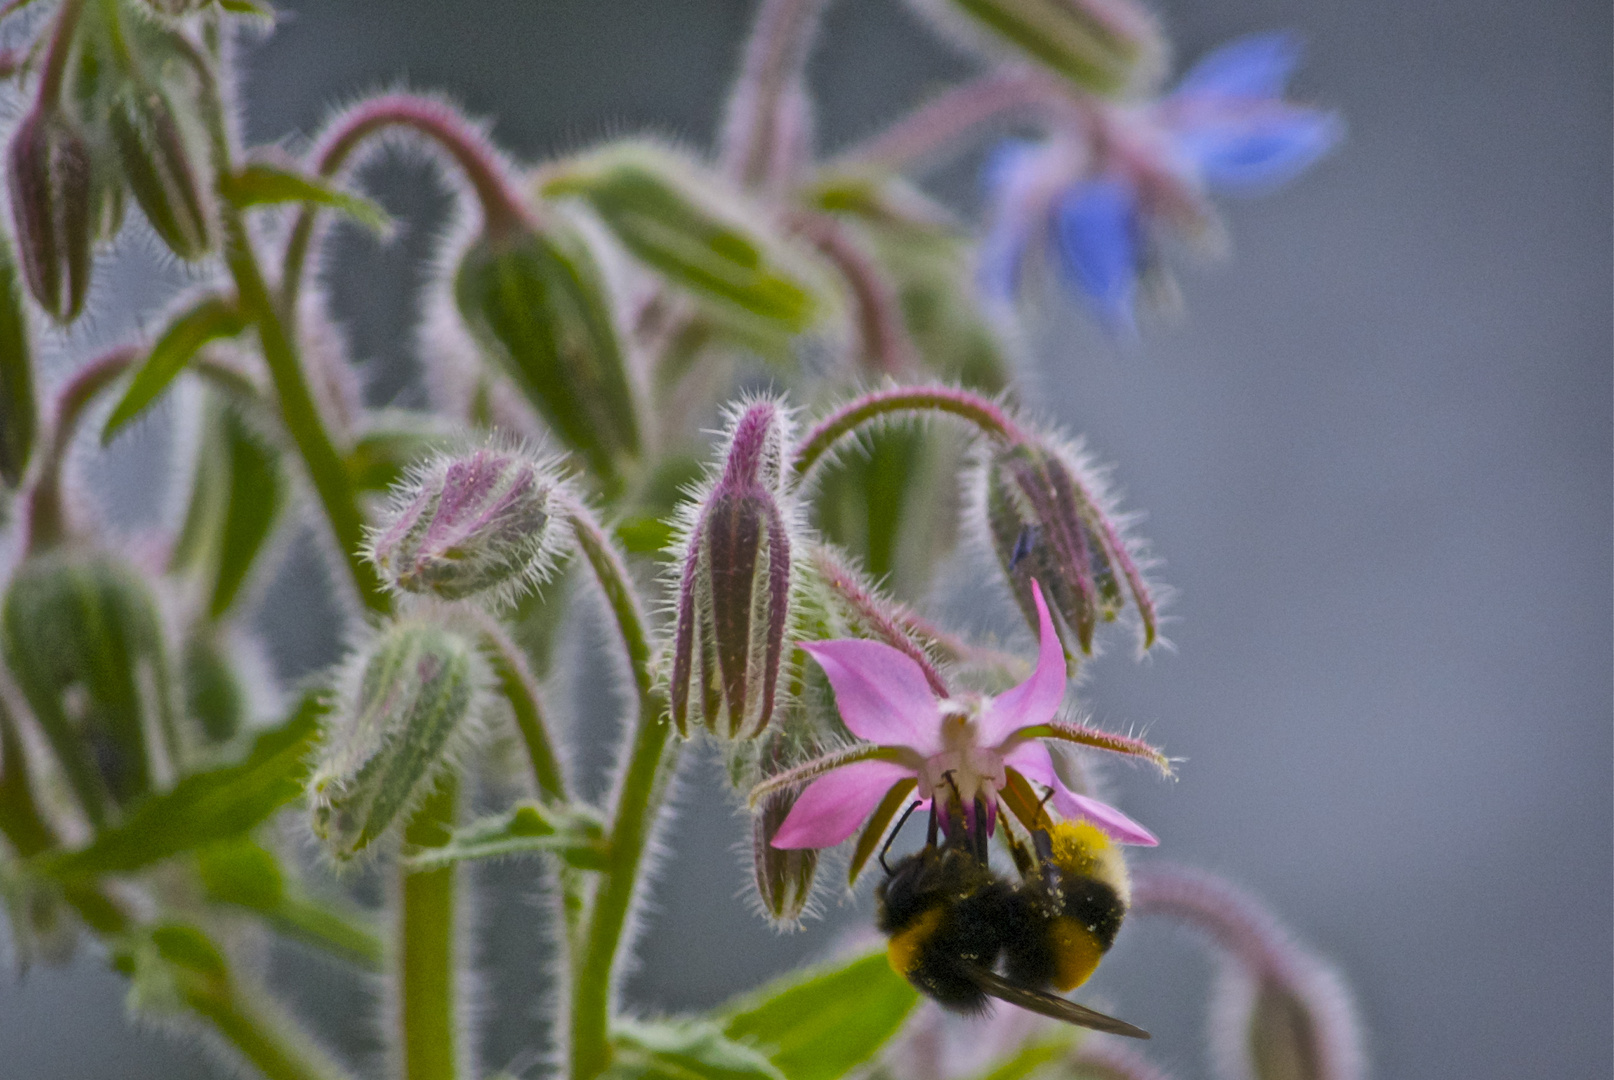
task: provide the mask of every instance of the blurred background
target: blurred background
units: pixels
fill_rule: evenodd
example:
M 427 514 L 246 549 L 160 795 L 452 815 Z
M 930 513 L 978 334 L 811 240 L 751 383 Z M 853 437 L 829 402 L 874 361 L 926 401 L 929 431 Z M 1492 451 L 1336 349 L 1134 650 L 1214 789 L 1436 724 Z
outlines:
M 1120 644 L 1091 668 L 1085 696 L 1099 724 L 1142 728 L 1184 762 L 1174 784 L 1133 772 L 1112 777 L 1115 799 L 1163 838 L 1160 855 L 1213 869 L 1254 890 L 1351 980 L 1367 1025 L 1373 1076 L 1422 1080 L 1611 1077 L 1611 1064 L 1611 524 L 1610 9 L 1606 0 L 1366 0 L 1326 6 L 1283 0 L 1159 3 L 1184 62 L 1247 30 L 1297 28 L 1311 44 L 1298 95 L 1342 110 L 1351 131 L 1344 149 L 1283 193 L 1227 208 L 1236 251 L 1228 264 L 1183 267 L 1186 317 L 1146 327 L 1140 346 L 1120 350 L 1093 333 L 1077 309 L 1054 319 L 1037 350 L 1034 399 L 1110 462 L 1176 590 L 1169 650 L 1138 664 Z M 286 1 L 280 29 L 246 51 L 246 125 L 254 141 L 311 133 L 334 102 L 394 84 L 446 92 L 491 123 L 500 143 L 526 161 L 639 129 L 708 147 L 753 5 L 745 0 L 509 0 L 319 3 Z M 629 998 L 646 1011 L 707 1007 L 872 922 L 869 898 L 835 905 L 804 933 L 780 938 L 747 911 L 737 844 L 745 835 L 705 762 L 690 770 Z M 0 983 L 0 1075 L 33 1080 L 223 1076 L 199 1049 L 122 1021 L 122 982 L 87 954 L 70 967 Z M 832 8 L 813 66 L 823 149 L 871 132 L 970 68 L 894 0 L 843 0 Z M 412 400 L 413 291 L 447 198 L 424 166 L 397 163 L 374 172 L 375 190 L 409 226 L 390 248 L 344 233 L 331 287 L 377 400 Z M 1181 1080 L 1205 1078 L 1203 1003 L 1212 967 L 1187 937 L 1138 919 L 1094 985 L 1118 1013 L 1155 1031 L 1151 1057 Z M 480 936 L 488 958 L 486 1066 L 523 1065 L 543 982 L 531 863 L 491 870 Z M 261 617 L 277 667 L 293 676 L 332 660 L 317 559 L 294 549 Z M 369 988 L 315 959 L 286 950 L 271 962 L 323 1033 L 363 1055 Z M 118 338 L 176 282 L 133 241 L 106 277 L 109 307 L 87 335 Z M 166 451 L 160 423 L 100 468 L 100 484 L 138 526 Z M 934 178 L 936 191 L 968 211 L 975 192 L 969 159 Z M 602 703 L 580 699 L 579 724 L 600 715 Z

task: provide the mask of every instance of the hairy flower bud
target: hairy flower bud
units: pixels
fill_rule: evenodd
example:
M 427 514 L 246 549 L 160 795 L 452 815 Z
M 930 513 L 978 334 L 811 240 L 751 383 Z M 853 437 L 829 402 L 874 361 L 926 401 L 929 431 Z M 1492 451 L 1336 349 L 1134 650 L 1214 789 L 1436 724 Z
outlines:
M 16 268 L 9 245 L 0 237 L 0 488 L 19 486 L 29 461 L 37 432 L 38 411 L 33 382 L 31 346 L 26 310 L 20 293 Z
M 1164 66 L 1165 46 L 1157 23 L 1147 10 L 1129 0 L 914 0 L 916 6 L 968 41 L 994 52 L 1008 52 L 1010 59 L 1028 57 L 1091 93 L 1114 94 L 1147 87 L 1159 78 Z
M 554 501 L 559 482 L 544 463 L 517 452 L 490 448 L 431 461 L 393 489 L 394 501 L 382 525 L 371 535 L 369 555 L 384 580 L 398 590 L 455 599 L 490 593 L 499 601 L 512 599 L 549 577 L 565 540 L 554 519 Z
M 794 805 L 795 792 L 779 791 L 766 796 L 755 810 L 752 831 L 752 848 L 754 880 L 765 916 L 776 925 L 789 927 L 798 923 L 807 910 L 820 853 L 815 849 L 780 849 L 773 846 L 772 841 Z
M 175 753 L 171 685 L 157 604 L 148 586 L 132 569 L 109 557 L 54 553 L 25 561 L 12 580 L 0 612 L 0 638 L 6 661 L 92 824 L 109 822 L 113 809 L 130 805 L 150 790 L 164 760 L 158 747 L 167 740 L 169 754 Z
M 525 228 L 497 238 L 482 237 L 461 257 L 454 284 L 456 300 L 463 319 L 484 350 L 517 385 L 560 439 L 582 455 L 600 478 L 614 482 L 624 461 L 640 453 L 640 436 L 636 402 L 604 278 L 582 238 L 558 224 L 547 229 Z
M 37 108 L 25 116 L 14 131 L 8 151 L 7 180 L 20 262 L 30 290 L 41 306 L 60 323 L 70 323 L 81 311 L 88 289 L 92 265 L 92 161 L 89 146 L 79 129 L 59 110 Z
M 1037 625 L 1032 580 L 1040 581 L 1058 618 L 1068 651 L 1090 653 L 1096 623 L 1116 619 L 1129 593 L 1141 623 L 1143 648 L 1153 645 L 1156 632 L 1155 604 L 1139 567 L 1105 501 L 1101 487 L 1081 456 L 1046 439 L 1006 446 L 993 451 L 985 467 L 985 512 L 993 547 L 1030 624 Z
M 681 732 L 687 734 L 691 712 L 716 735 L 731 738 L 752 738 L 764 730 L 773 714 L 791 602 L 791 510 L 783 472 L 789 424 L 778 403 L 760 400 L 732 421 L 723 473 L 695 507 L 682 554 L 670 691 L 672 717 Z
M 382 835 L 423 796 L 460 735 L 474 722 L 489 676 L 472 640 L 434 622 L 410 620 L 392 623 L 357 658 L 356 685 L 348 695 L 338 726 L 330 733 L 309 785 L 314 833 L 334 858 L 349 860 Z
M 204 137 L 196 121 L 183 113 L 164 89 L 141 85 L 128 88 L 114 103 L 110 116 L 110 127 L 125 180 L 159 238 L 181 259 L 196 260 L 208 254 L 216 244 L 218 229 L 211 200 L 214 184 Z

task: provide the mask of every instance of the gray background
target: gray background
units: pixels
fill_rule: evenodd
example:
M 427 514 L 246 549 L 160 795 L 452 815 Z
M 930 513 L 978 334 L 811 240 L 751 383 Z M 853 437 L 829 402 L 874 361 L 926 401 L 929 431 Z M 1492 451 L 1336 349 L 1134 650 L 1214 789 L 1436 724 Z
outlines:
M 1303 4 L 1288 0 L 1176 1 L 1163 10 L 1186 58 L 1246 30 L 1294 26 L 1312 43 L 1301 92 L 1345 112 L 1352 136 L 1341 152 L 1288 191 L 1228 210 L 1237 251 L 1231 264 L 1184 271 L 1188 318 L 1148 329 L 1141 348 L 1118 352 L 1067 326 L 1036 373 L 1048 408 L 1113 463 L 1178 592 L 1169 633 L 1178 650 L 1135 665 L 1120 647 L 1095 666 L 1086 694 L 1100 723 L 1142 726 L 1185 761 L 1177 784 L 1118 775 L 1117 797 L 1163 838 L 1162 853 L 1219 870 L 1261 893 L 1356 986 L 1378 1078 L 1590 1078 L 1611 1076 L 1610 527 L 1610 11 L 1604 0 Z M 256 139 L 312 130 L 331 103 L 386 84 L 445 90 L 494 122 L 496 137 L 526 159 L 644 128 L 706 146 L 751 5 L 733 0 L 543 0 L 301 4 L 248 64 L 249 127 Z M 871 919 L 866 898 L 799 936 L 773 937 L 739 900 L 738 822 L 694 770 L 632 997 L 649 1008 L 704 1007 Z M 195 1049 L 122 1024 L 119 981 L 84 956 L 69 971 L 35 970 L 24 983 L 0 982 L 0 1076 L 26 1078 L 219 1076 Z M 814 63 L 826 146 L 865 134 L 965 68 L 891 0 L 841 0 Z M 1118 1012 L 1156 1030 L 1153 1058 L 1183 1079 L 1207 1074 L 1198 1046 L 1208 965 L 1185 939 L 1139 921 L 1101 975 Z M 409 396 L 410 263 L 429 247 L 424 225 L 387 250 L 348 242 L 335 292 L 380 397 Z M 530 904 L 491 902 L 483 914 L 495 970 L 486 1063 L 505 1065 L 528 1039 L 538 956 Z M 264 618 L 288 672 L 328 660 L 334 641 L 311 631 L 319 584 L 295 555 Z M 291 952 L 275 961 L 325 1031 L 362 1051 L 365 986 Z M 395 170 L 383 194 L 408 221 L 429 223 L 444 203 L 418 167 Z M 518 868 L 498 872 L 508 891 L 530 888 Z

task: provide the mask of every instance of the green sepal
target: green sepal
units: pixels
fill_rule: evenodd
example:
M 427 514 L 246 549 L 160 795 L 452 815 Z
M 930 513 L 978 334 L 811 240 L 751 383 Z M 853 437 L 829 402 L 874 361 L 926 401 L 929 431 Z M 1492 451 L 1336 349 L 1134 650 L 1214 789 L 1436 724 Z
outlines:
M 783 238 L 769 236 L 765 226 L 728 209 L 743 202 L 744 196 L 702 165 L 663 148 L 639 144 L 620 147 L 558 168 L 546 177 L 541 193 L 548 198 L 580 196 L 628 251 L 667 282 L 691 294 L 722 326 L 770 352 L 811 326 L 824 307 L 803 276 L 788 265 Z M 711 192 L 723 192 L 722 206 Z
M 249 832 L 302 794 L 309 756 L 331 704 L 324 692 L 309 690 L 287 721 L 259 736 L 242 762 L 189 775 L 169 791 L 146 800 L 122 826 L 102 831 L 88 847 L 76 851 L 46 855 L 35 862 L 40 871 L 64 881 L 80 880 L 106 874 L 133 873 L 170 857 Z
M 0 616 L 0 640 L 9 667 L 91 823 L 100 828 L 115 816 L 114 808 L 130 808 L 148 793 L 165 753 L 170 760 L 178 756 L 170 673 L 157 600 L 136 570 L 109 556 L 56 550 L 27 560 L 13 575 Z
M 265 0 L 217 0 L 218 6 L 226 12 L 232 14 L 263 19 L 274 20 L 277 15 L 275 8 Z
M 203 847 L 196 854 L 196 869 L 207 899 L 212 903 L 240 908 L 257 915 L 279 933 L 345 958 L 371 970 L 380 970 L 385 953 L 381 939 L 363 915 L 340 905 L 310 897 L 287 873 L 275 854 L 246 837 Z
M 385 491 L 403 479 L 410 467 L 446 450 L 454 439 L 437 417 L 428 414 L 395 410 L 372 417 L 366 428 L 355 440 L 346 460 L 348 475 L 359 492 Z
M 641 439 L 638 406 L 605 279 L 582 237 L 564 222 L 556 221 L 542 231 L 526 230 L 495 239 L 480 238 L 462 256 L 454 280 L 455 301 L 468 329 L 488 356 L 512 380 L 563 443 L 580 454 L 608 487 L 616 485 L 626 461 L 640 455 Z
M 8 241 L 0 237 L 0 487 L 18 487 L 25 472 L 37 437 L 38 409 L 33 380 L 31 346 L 26 309 L 22 299 L 16 264 Z
M 225 178 L 221 185 L 224 195 L 237 207 L 243 209 L 259 206 L 293 203 L 306 203 L 337 210 L 378 235 L 386 236 L 393 227 L 392 220 L 383 207 L 372 200 L 340 189 L 323 179 L 264 162 L 252 162 Z
M 109 416 L 101 434 L 102 446 L 107 445 L 122 427 L 154 402 L 169 386 L 204 346 L 213 341 L 236 336 L 246 329 L 248 321 L 233 301 L 211 294 L 176 315 L 158 338 L 144 362 L 135 373 L 122 397 Z
M 441 868 L 461 861 L 539 853 L 552 853 L 574 868 L 590 870 L 607 869 L 609 852 L 603 821 L 594 810 L 584 807 L 551 807 L 526 802 L 502 814 L 482 818 L 456 830 L 446 845 L 422 849 L 405 860 L 417 872 Z
M 1097 94 L 1118 94 L 1148 83 L 1157 75 L 1162 52 L 1155 26 L 1145 11 L 1120 3 L 1093 3 L 1080 0 L 948 0 L 946 5 L 958 9 L 1000 40 L 1085 90 Z
M 725 1035 L 762 1049 L 787 1080 L 837 1080 L 873 1057 L 899 1029 L 920 999 L 917 991 L 890 967 L 884 950 L 858 954 L 851 959 L 792 974 L 731 1001 L 716 1011 Z
M 607 1080 L 787 1080 L 786 1076 L 756 1048 L 729 1038 L 714 1024 L 697 1018 L 652 1022 L 619 1020 L 612 1028 L 612 1062 L 602 1075 Z

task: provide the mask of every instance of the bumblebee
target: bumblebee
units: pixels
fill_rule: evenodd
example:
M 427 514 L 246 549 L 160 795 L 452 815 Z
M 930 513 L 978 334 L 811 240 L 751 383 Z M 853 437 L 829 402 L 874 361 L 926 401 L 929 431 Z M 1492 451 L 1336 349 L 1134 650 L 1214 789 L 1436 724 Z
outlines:
M 1017 882 L 994 872 L 989 865 L 985 828 L 970 828 L 959 816 L 938 845 L 933 811 L 930 839 L 921 850 L 886 867 L 888 878 L 877 887 L 878 926 L 888 937 L 888 957 L 893 968 L 926 995 L 952 1011 L 978 1015 L 988 1011 L 991 997 L 1062 1021 L 1105 1032 L 1146 1039 L 1147 1031 L 1058 996 L 1086 982 L 1115 939 L 1129 903 L 1129 884 L 1121 854 L 1109 837 L 1088 822 L 1061 822 L 1031 830 L 1031 851 L 1011 837 L 1009 843 L 1021 877 Z M 985 822 L 984 807 L 977 806 L 973 822 Z

